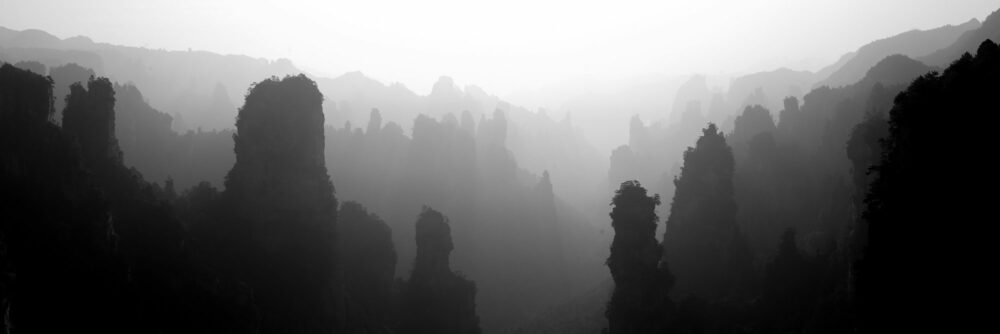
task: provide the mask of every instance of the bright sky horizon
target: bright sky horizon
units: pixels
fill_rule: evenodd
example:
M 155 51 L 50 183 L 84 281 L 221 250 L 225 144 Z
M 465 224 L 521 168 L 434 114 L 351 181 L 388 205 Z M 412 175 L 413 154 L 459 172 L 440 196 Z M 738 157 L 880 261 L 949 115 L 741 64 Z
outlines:
M 439 76 L 448 75 L 460 83 L 476 85 L 500 96 L 580 77 L 617 78 L 653 74 L 746 73 L 783 67 L 814 71 L 869 42 L 910 30 L 960 24 L 974 18 L 981 20 L 1000 7 L 1000 0 L 768 1 L 566 1 L 515 0 L 490 2 L 469 0 L 389 1 L 370 0 L 349 2 L 301 0 L 219 1 L 155 0 L 141 1 L 119 0 L 0 0 L 0 26 L 16 30 L 39 29 L 63 38 L 85 35 L 96 42 L 170 50 L 199 50 L 272 59 L 287 58 L 306 71 L 330 77 L 357 70 L 386 83 L 400 82 L 419 94 L 426 94 Z

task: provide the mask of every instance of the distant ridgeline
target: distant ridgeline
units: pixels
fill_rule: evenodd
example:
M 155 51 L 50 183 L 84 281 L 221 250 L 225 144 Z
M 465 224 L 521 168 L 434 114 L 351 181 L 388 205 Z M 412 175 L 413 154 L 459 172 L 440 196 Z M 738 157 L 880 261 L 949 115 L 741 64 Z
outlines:
M 236 125 L 247 130 L 191 131 L 181 135 L 171 130 L 172 117 L 150 106 L 137 86 L 101 79 L 114 93 L 114 103 L 102 102 L 102 112 L 114 111 L 110 122 L 89 126 L 90 119 L 71 113 L 64 124 L 61 110 L 53 113 L 49 122 L 68 130 L 114 133 L 99 140 L 116 143 L 107 153 L 148 180 L 161 180 L 158 186 L 179 194 L 174 208 L 186 235 L 209 233 L 183 242 L 188 248 L 222 233 L 212 226 L 234 220 L 253 221 L 300 211 L 318 212 L 320 205 L 279 207 L 267 212 L 263 203 L 297 203 L 318 198 L 295 195 L 329 191 L 321 189 L 284 190 L 285 183 L 270 180 L 268 186 L 239 179 L 258 180 L 265 169 L 299 183 L 320 185 L 335 179 L 339 195 L 370 207 L 393 233 L 387 234 L 393 250 L 403 259 L 415 257 L 416 249 L 413 215 L 426 204 L 449 214 L 455 222 L 454 235 L 460 251 L 453 255 L 455 266 L 477 282 L 479 303 L 493 306 L 480 310 L 484 327 L 497 330 L 519 323 L 552 305 L 599 282 L 603 272 L 597 264 L 604 255 L 598 245 L 603 237 L 581 214 L 557 197 L 548 171 L 536 176 L 520 168 L 508 148 L 510 125 L 506 112 L 496 110 L 490 118 L 474 119 L 470 113 L 437 119 L 420 114 L 413 122 L 414 133 L 408 136 L 396 122 L 383 122 L 380 110 L 371 110 L 371 119 L 365 128 L 321 126 L 325 115 L 313 113 L 297 125 L 284 124 L 291 121 L 284 113 L 277 116 L 247 109 L 263 120 L 258 124 L 241 114 Z M 44 65 L 26 62 L 14 65 L 50 74 L 54 94 L 61 90 L 68 95 L 75 82 L 87 82 L 95 72 L 73 63 L 46 69 Z M 286 139 L 259 131 L 281 126 L 303 126 L 310 125 L 311 133 L 299 128 L 285 131 L 310 135 Z M 380 279 L 392 281 L 396 275 L 410 272 L 413 262 L 392 260 L 390 273 Z M 66 109 L 66 99 L 54 98 L 63 102 L 63 110 L 100 107 L 82 99 Z M 274 198 L 228 200 L 244 192 L 269 194 Z M 249 96 L 270 108 L 285 108 L 258 97 L 273 94 Z M 388 315 L 355 314 L 355 308 L 347 310 L 348 317 L 384 317 Z M 509 270 L 498 270 L 494 263 L 519 263 Z M 247 217 L 220 216 L 220 211 L 243 212 Z M 291 95 L 310 88 L 304 85 L 287 91 Z M 485 250 L 505 249 L 513 242 L 520 246 L 503 252 Z M 315 99 L 315 96 L 297 96 L 293 101 Z M 253 92 L 270 84 L 260 83 L 247 92 Z M 237 255 L 235 260 L 219 266 L 234 265 L 242 261 Z M 225 191 L 213 189 L 226 179 Z M 218 209 L 217 200 L 234 207 Z M 274 166 L 292 167 L 293 162 L 298 169 L 281 170 Z M 270 155 L 277 157 L 274 161 L 258 160 Z M 322 172 L 313 164 L 324 162 Z M 510 295 L 511 286 L 521 293 Z M 390 283 L 389 293 L 399 288 Z M 230 252 L 244 246 L 232 245 Z M 286 233 L 268 230 L 264 234 Z
M 0 57 L 18 62 L 0 68 L 0 332 L 334 333 L 707 333 L 972 331 L 975 319 L 993 319 L 975 298 L 990 302 L 989 213 L 992 137 L 1000 72 L 1000 10 L 982 22 L 907 33 L 871 43 L 817 74 L 780 69 L 735 79 L 728 95 L 708 90 L 705 77 L 694 77 L 677 92 L 699 96 L 695 101 L 674 101 L 675 120 L 648 125 L 636 115 L 628 123 L 628 143 L 604 154 L 595 152 L 570 123 L 507 104 L 475 87 L 460 88 L 443 76 L 426 97 L 398 85 L 385 86 L 358 73 L 314 81 L 304 75 L 277 77 L 294 69 L 289 62 L 114 46 L 77 38 L 61 40 L 38 31 L 0 31 Z M 226 82 L 182 82 L 202 70 Z M 199 64 L 178 77 L 167 75 L 180 60 Z M 787 88 L 815 83 L 821 75 L 828 79 L 802 95 Z M 239 109 L 228 98 L 261 77 L 249 88 Z M 115 75 L 135 75 L 135 83 L 115 83 Z M 609 228 L 606 200 L 612 194 Z
M 337 198 L 355 201 L 378 215 L 393 232 L 391 238 L 400 260 L 394 264 L 394 274 L 405 277 L 411 271 L 416 250 L 414 216 L 425 204 L 447 214 L 454 224 L 452 230 L 458 251 L 452 254 L 452 266 L 477 283 L 478 308 L 485 331 L 497 331 L 516 325 L 564 299 L 591 289 L 607 277 L 599 264 L 608 252 L 602 245 L 609 237 L 596 222 L 601 209 L 591 205 L 604 188 L 602 154 L 590 145 L 568 117 L 561 120 L 508 103 L 475 86 L 462 87 L 446 76 L 438 79 L 429 95 L 418 95 L 399 83 L 384 84 L 355 71 L 332 79 L 310 76 L 324 96 L 324 158 L 330 181 L 336 185 Z M 38 30 L 17 31 L 0 28 L 0 58 L 53 79 L 54 123 L 59 124 L 69 86 L 93 76 L 109 77 L 116 95 L 114 129 L 125 167 L 134 167 L 149 183 L 172 184 L 179 195 L 193 189 L 208 197 L 210 185 L 223 190 L 226 177 L 237 162 L 233 141 L 239 98 L 248 92 L 247 85 L 262 78 L 302 72 L 285 59 L 277 61 L 199 51 L 168 51 L 95 42 L 85 37 L 59 38 Z M 204 215 L 192 213 L 182 221 L 205 219 Z
M 321 96 L 312 80 L 302 76 L 267 79 L 253 86 L 242 109 L 234 136 L 237 160 L 226 178 L 226 190 L 221 192 L 204 182 L 179 194 L 169 180 L 163 185 L 147 183 L 135 169 L 126 168 L 116 133 L 116 87 L 128 98 L 129 88 L 92 76 L 69 87 L 60 127 L 54 120 L 53 79 L 4 63 L 0 69 L 0 197 L 0 262 L 4 274 L 0 286 L 0 300 L 6 331 L 63 332 L 84 328 L 99 332 L 232 332 L 305 333 L 328 332 L 373 333 L 479 333 L 475 284 L 452 273 L 447 264 L 452 243 L 446 217 L 428 207 L 419 215 L 416 265 L 410 282 L 394 284 L 395 251 L 387 225 L 354 201 L 338 207 L 325 165 Z
M 819 88 L 808 94 L 801 110 L 794 98 L 788 99 L 777 127 L 765 108 L 748 106 L 727 138 L 710 123 L 694 146 L 685 151 L 662 244 L 655 240 L 657 195 L 649 196 L 637 180 L 622 183 L 612 201 L 611 219 L 615 234 L 607 264 L 616 285 L 606 307 L 607 333 L 862 332 L 974 331 L 992 319 L 986 307 L 974 306 L 991 283 L 991 235 L 968 230 L 990 215 L 982 179 L 991 173 L 990 132 L 970 126 L 969 119 L 994 125 L 1000 105 L 996 95 L 1000 80 L 1000 46 L 986 39 L 973 55 L 966 53 L 939 74 L 903 56 L 890 56 L 871 69 L 861 82 L 839 89 Z M 813 210 L 812 217 L 783 221 L 799 210 Z M 913 81 L 903 85 L 887 77 L 913 75 Z M 755 245 L 770 239 L 771 247 Z M 830 110 L 833 117 L 819 118 Z

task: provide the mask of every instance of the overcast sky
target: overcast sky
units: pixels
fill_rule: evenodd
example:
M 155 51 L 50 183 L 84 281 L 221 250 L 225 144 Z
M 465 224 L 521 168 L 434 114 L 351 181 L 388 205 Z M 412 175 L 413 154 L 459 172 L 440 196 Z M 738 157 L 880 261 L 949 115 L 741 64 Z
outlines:
M 972 18 L 982 19 L 1000 6 L 1000 0 L 901 0 L 837 1 L 824 0 L 726 1 L 581 1 L 502 0 L 486 1 L 390 1 L 232 0 L 210 1 L 162 0 L 0 0 L 0 26 L 18 30 L 38 28 L 62 38 L 84 35 L 98 42 L 174 50 L 192 49 L 269 58 L 287 58 L 306 69 L 330 76 L 357 69 L 385 82 L 400 81 L 418 93 L 426 93 L 439 75 L 452 75 L 458 82 L 477 84 L 498 95 L 578 76 L 599 77 L 623 77 L 649 73 L 682 74 L 697 72 L 726 73 L 768 70 L 781 65 L 813 71 L 870 41 L 916 28 L 927 29 L 947 24 L 960 24 Z

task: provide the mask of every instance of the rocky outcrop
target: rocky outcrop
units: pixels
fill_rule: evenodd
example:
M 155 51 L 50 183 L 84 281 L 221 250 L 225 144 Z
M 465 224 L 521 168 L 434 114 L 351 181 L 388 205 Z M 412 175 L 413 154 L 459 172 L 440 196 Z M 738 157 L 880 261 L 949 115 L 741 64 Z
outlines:
M 479 320 L 476 314 L 475 303 L 476 288 L 475 283 L 451 271 L 449 257 L 453 247 L 451 236 L 451 230 L 447 217 L 432 208 L 424 207 L 416 224 L 416 235 L 417 251 L 414 267 L 405 292 L 404 318 L 402 324 L 402 333 L 480 333 Z
M 330 332 L 343 325 L 341 281 L 337 268 L 335 234 L 337 205 L 332 184 L 325 168 L 322 96 L 314 82 L 303 75 L 280 78 L 272 77 L 251 87 L 236 122 L 237 132 L 234 136 L 236 163 L 227 175 L 225 197 L 231 216 L 220 234 L 220 239 L 229 243 L 231 252 L 225 255 L 237 272 L 252 285 L 263 315 L 262 331 L 267 332 L 301 333 Z

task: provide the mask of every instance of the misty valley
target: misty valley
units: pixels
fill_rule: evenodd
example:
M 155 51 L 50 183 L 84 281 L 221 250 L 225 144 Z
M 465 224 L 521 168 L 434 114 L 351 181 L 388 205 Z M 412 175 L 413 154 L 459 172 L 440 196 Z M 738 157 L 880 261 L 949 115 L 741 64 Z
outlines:
M 1000 107 L 1000 10 L 982 19 L 881 37 L 814 71 L 775 68 L 734 76 L 721 89 L 711 75 L 687 74 L 671 79 L 652 77 L 565 99 L 561 109 L 522 105 L 534 99 L 501 96 L 443 75 L 423 94 L 397 82 L 387 84 L 358 71 L 327 77 L 290 61 L 201 51 L 179 51 L 97 42 L 86 36 L 61 38 L 39 29 L 0 30 L 0 333 L 515 333 L 837 333 L 962 332 L 991 328 L 993 283 L 992 188 L 996 136 L 992 129 Z

